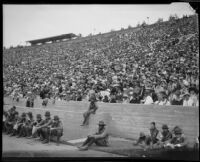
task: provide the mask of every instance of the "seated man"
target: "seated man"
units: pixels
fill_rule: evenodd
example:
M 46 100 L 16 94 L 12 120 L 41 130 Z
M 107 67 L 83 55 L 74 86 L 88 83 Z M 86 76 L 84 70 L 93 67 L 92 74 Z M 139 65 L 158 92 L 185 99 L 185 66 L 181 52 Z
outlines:
M 50 112 L 48 111 L 46 111 L 45 114 L 45 120 L 43 120 L 43 122 L 37 127 L 36 127 L 37 129 L 37 133 L 39 133 L 41 138 L 39 139 L 44 142 L 41 143 L 48 143 L 49 141 L 49 139 L 46 132 L 49 131 L 50 127 L 52 124 L 52 120 L 50 116 Z
M 162 131 L 160 135 L 159 141 L 156 143 L 155 147 L 158 148 L 162 148 L 169 143 L 172 138 L 172 134 L 169 130 L 168 126 L 165 124 L 162 126 Z
M 36 121 L 33 122 L 32 135 L 28 138 L 33 138 L 40 137 L 40 132 L 36 130 L 40 127 L 38 126 L 41 126 L 44 122 L 42 119 L 41 114 L 37 114 L 36 117 Z
M 7 120 L 8 116 L 8 112 L 4 110 L 3 111 L 3 121 L 2 128 L 2 132 L 6 132 L 6 129 L 5 124 Z
M 21 115 L 21 119 L 17 122 L 16 131 L 17 129 L 18 134 L 17 138 L 24 137 L 25 137 L 25 132 L 24 128 L 25 130 L 25 125 L 27 120 L 26 115 L 26 113 L 22 113 Z
M 99 125 L 98 132 L 97 132 L 93 135 L 89 135 L 86 140 L 87 141 L 84 141 L 82 145 L 78 147 L 80 151 L 81 150 L 87 150 L 89 146 L 90 146 L 94 143 L 98 146 L 108 146 L 108 138 L 109 136 L 106 129 L 105 124 L 103 121 L 99 121 Z
M 163 130 L 161 133 L 162 137 L 161 135 L 161 142 L 166 143 L 168 143 L 172 138 L 172 134 L 169 130 L 168 126 L 165 124 L 162 126 L 162 130 Z
M 157 137 L 159 133 L 158 129 L 156 127 L 155 122 L 151 122 L 150 125 L 150 136 L 147 136 L 147 142 L 146 140 L 147 144 L 150 144 L 151 146 L 157 143 L 158 142 L 158 138 Z
M 16 135 L 13 133 L 15 133 L 15 129 L 16 125 L 20 119 L 18 113 L 19 112 L 15 113 L 15 117 L 14 118 L 11 122 L 10 125 L 10 136 Z
M 81 125 L 81 126 L 88 125 L 89 124 L 89 120 L 90 114 L 95 114 L 95 113 L 98 108 L 96 103 L 96 99 L 95 94 L 93 94 L 90 99 L 90 101 L 91 101 L 89 106 L 89 110 L 84 113 L 83 115 L 84 119 L 82 124 Z
M 16 108 L 14 105 L 12 108 L 7 111 L 7 116 L 5 121 L 5 125 L 6 133 L 8 134 L 12 133 L 15 122 L 16 122 L 15 117 L 16 113 L 18 116 L 18 111 L 17 113 Z
M 45 136 L 50 138 L 46 138 L 49 139 L 53 136 L 56 136 L 57 140 L 56 143 L 57 141 L 57 145 L 59 145 L 59 142 L 60 138 L 63 134 L 63 126 L 61 121 L 60 121 L 58 116 L 56 115 L 54 116 L 54 120 L 49 130 L 48 128 L 46 133 L 45 131 Z
M 32 112 L 28 112 L 27 114 L 27 118 L 24 128 L 25 133 L 24 131 L 24 133 L 27 138 L 31 136 L 33 125 L 34 121 L 33 117 Z
M 186 146 L 187 142 L 186 144 L 186 140 L 182 132 L 181 128 L 180 128 L 177 126 L 176 126 L 173 131 L 174 133 L 174 137 L 172 137 L 172 138 L 169 142 L 168 144 L 164 145 L 164 147 L 168 147 L 172 149 L 177 148 L 183 147 Z

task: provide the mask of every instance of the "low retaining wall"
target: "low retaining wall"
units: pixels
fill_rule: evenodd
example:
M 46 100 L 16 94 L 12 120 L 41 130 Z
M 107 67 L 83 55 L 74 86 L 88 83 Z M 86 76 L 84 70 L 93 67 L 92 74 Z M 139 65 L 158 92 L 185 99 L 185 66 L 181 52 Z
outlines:
M 143 132 L 149 134 L 149 130 L 150 122 L 155 121 L 158 129 L 161 130 L 162 124 L 167 124 L 171 130 L 176 124 L 182 128 L 185 135 L 189 141 L 193 141 L 199 134 L 199 108 L 195 107 L 171 106 L 145 105 L 130 104 L 108 103 L 97 103 L 99 108 L 94 116 L 92 114 L 89 127 L 81 127 L 80 125 L 83 119 L 82 113 L 88 110 L 89 102 L 76 102 L 72 101 L 68 102 L 64 101 L 57 101 L 55 105 L 49 104 L 47 108 L 28 108 L 20 106 L 16 106 L 19 112 L 24 111 L 32 111 L 34 115 L 37 113 L 45 114 L 44 113 L 47 109 L 50 110 L 53 115 L 55 114 L 59 115 L 64 124 L 64 138 L 76 139 L 85 137 L 86 135 L 94 132 L 96 127 L 99 120 L 104 120 L 107 124 L 109 133 L 115 136 L 124 138 L 135 139 L 139 137 L 139 132 Z M 35 105 L 41 105 L 41 101 L 37 100 Z M 16 105 L 22 105 L 26 103 L 22 102 L 17 104 L 12 103 Z M 69 135 L 68 131 L 69 133 L 74 135 Z

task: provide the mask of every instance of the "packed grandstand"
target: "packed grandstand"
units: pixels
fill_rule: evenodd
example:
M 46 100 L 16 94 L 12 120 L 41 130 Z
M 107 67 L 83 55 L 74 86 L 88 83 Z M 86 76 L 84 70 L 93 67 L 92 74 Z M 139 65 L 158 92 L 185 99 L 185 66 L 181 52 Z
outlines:
M 20 48 L 3 49 L 3 68 L 4 96 L 11 96 L 18 98 L 25 98 L 31 92 L 33 98 L 39 95 L 40 97 L 58 100 L 64 100 L 68 101 L 72 100 L 77 101 L 88 100 L 90 92 L 95 91 L 97 102 L 119 103 L 173 105 L 178 105 L 198 107 L 199 103 L 199 34 L 197 20 L 197 15 L 178 18 L 171 16 L 168 21 L 164 22 L 161 20 L 154 24 L 148 25 L 144 23 L 138 26 L 102 34 L 74 39 L 67 41 Z

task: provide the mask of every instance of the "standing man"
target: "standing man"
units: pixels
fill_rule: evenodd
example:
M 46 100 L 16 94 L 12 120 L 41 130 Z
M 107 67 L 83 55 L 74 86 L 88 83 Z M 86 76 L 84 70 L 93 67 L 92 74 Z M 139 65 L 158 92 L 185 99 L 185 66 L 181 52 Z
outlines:
M 85 141 L 84 141 L 82 145 L 78 147 L 80 149 L 78 150 L 84 151 L 82 150 L 87 150 L 89 146 L 90 146 L 94 143 L 98 146 L 108 146 L 108 139 L 109 137 L 106 127 L 105 128 L 106 124 L 102 121 L 99 121 L 99 127 L 98 132 L 97 132 L 93 135 L 89 135 Z

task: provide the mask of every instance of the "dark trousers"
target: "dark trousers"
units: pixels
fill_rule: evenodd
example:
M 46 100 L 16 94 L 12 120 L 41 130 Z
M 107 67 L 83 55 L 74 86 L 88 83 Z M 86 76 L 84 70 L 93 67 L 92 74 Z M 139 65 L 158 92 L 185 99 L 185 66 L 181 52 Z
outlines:
M 94 143 L 98 146 L 107 146 L 107 145 L 104 139 L 96 139 L 92 137 L 88 137 L 83 143 L 82 146 L 87 146 L 88 147 L 92 145 Z
M 30 103 L 31 105 L 30 101 L 26 101 L 26 107 L 30 107 Z
M 19 136 L 26 136 L 26 130 L 24 125 L 20 125 L 18 128 Z
M 61 130 L 51 130 L 50 132 L 50 128 L 44 127 L 46 128 L 42 128 L 41 130 L 41 134 L 42 138 L 43 138 L 48 141 L 50 140 L 50 137 L 55 136 L 57 137 L 57 142 L 58 142 L 60 138 L 63 134 L 63 131 Z
M 13 129 L 13 124 L 8 123 L 10 122 L 5 122 L 5 129 L 7 133 L 11 133 Z
M 24 127 L 24 132 L 26 136 L 31 136 L 32 132 L 32 126 L 28 125 Z
M 88 125 L 89 123 L 90 116 L 92 113 L 88 111 L 83 114 L 84 120 L 83 121 L 83 125 Z
M 146 145 L 150 145 L 151 143 L 154 144 L 158 142 L 158 139 L 156 138 L 151 138 L 151 136 L 147 136 L 147 137 L 145 141 Z

